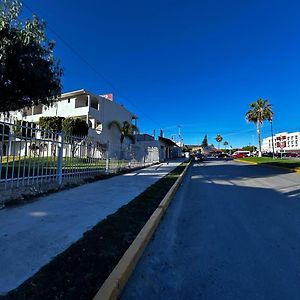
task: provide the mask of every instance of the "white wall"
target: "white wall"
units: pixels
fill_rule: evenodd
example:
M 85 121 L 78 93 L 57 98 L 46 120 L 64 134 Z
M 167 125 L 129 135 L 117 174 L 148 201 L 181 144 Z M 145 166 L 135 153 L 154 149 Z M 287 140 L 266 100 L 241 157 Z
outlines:
M 117 103 L 99 96 L 89 93 L 83 90 L 62 94 L 62 97 L 50 107 L 44 106 L 43 105 L 42 114 L 31 115 L 32 109 L 25 109 L 21 111 L 11 112 L 9 119 L 5 120 L 12 122 L 17 119 L 32 122 L 38 122 L 40 117 L 54 116 L 67 117 L 81 117 L 91 121 L 93 128 L 90 128 L 89 133 L 90 136 L 102 143 L 110 143 L 111 149 L 114 147 L 119 150 L 120 146 L 120 132 L 115 128 L 109 129 L 108 125 L 112 121 L 116 120 L 122 124 L 125 121 L 132 123 L 132 119 L 134 115 L 121 105 Z M 89 106 L 85 106 L 86 102 L 91 103 L 92 100 L 95 108 Z M 130 144 L 130 141 L 125 140 L 124 144 Z M 96 124 L 102 124 L 97 128 L 100 130 L 96 130 Z M 24 110 L 28 114 L 24 116 Z M 98 100 L 98 106 L 95 105 Z M 91 98 L 87 101 L 89 96 Z
M 291 133 L 283 132 L 284 133 L 279 133 L 274 135 L 274 140 L 273 138 L 274 144 L 274 148 L 275 152 L 280 152 L 281 148 L 276 146 L 278 141 L 276 137 L 280 137 L 285 136 L 286 147 L 283 148 L 283 151 L 290 151 L 288 152 L 295 151 L 300 151 L 300 132 L 295 132 Z M 272 146 L 272 137 L 268 137 L 263 139 L 262 146 L 262 151 L 265 152 L 271 152 L 273 151 Z

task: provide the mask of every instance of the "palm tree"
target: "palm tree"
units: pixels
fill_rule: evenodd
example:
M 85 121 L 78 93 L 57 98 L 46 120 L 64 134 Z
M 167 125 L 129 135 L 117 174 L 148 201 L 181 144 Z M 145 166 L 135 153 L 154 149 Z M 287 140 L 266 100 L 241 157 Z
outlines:
M 223 139 L 221 135 L 219 134 L 218 134 L 215 139 L 218 143 L 218 149 L 220 149 L 220 143 Z
M 261 154 L 261 139 L 260 135 L 261 131 L 261 126 L 265 120 L 271 120 L 273 115 L 271 104 L 269 104 L 268 100 L 265 100 L 260 98 L 256 100 L 256 101 L 249 104 L 250 110 L 246 112 L 245 116 L 247 121 L 255 123 L 257 131 L 258 143 L 258 148 L 259 150 L 258 155 L 260 158 Z
M 229 144 L 227 141 L 224 141 L 223 145 L 224 145 L 225 149 L 226 151 L 226 149 Z
M 128 138 L 133 144 L 135 140 L 134 138 L 134 134 L 135 134 L 139 131 L 137 127 L 135 125 L 131 124 L 127 121 L 125 121 L 122 123 L 119 122 L 115 120 L 113 121 L 111 121 L 108 126 L 110 130 L 113 127 L 117 128 L 120 133 L 120 138 L 121 148 L 123 144 L 125 138 Z

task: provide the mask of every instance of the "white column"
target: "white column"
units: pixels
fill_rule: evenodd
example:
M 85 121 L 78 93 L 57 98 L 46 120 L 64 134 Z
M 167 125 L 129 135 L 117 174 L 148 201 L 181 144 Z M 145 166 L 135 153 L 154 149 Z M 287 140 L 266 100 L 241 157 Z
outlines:
M 87 95 L 88 99 L 88 111 L 86 119 L 87 124 L 89 124 L 89 113 L 91 101 L 91 96 L 89 95 Z

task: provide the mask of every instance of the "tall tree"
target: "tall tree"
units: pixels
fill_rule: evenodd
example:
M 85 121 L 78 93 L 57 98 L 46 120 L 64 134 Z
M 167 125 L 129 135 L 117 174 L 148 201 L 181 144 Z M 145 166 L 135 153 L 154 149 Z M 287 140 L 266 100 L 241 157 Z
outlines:
M 272 120 L 273 113 L 271 104 L 269 104 L 268 100 L 265 100 L 261 98 L 260 98 L 253 102 L 248 105 L 250 109 L 247 111 L 245 116 L 247 121 L 255 124 L 257 132 L 258 144 L 258 156 L 261 156 L 261 126 L 265 120 Z
M 62 72 L 58 62 L 53 56 L 54 42 L 47 39 L 45 35 L 45 24 L 35 16 L 24 22 L 18 19 L 21 9 L 21 5 L 19 0 L 2 0 L 0 3 L 0 112 L 4 113 L 38 104 L 51 104 L 54 99 L 61 93 L 61 84 L 60 79 Z
M 205 135 L 202 141 L 201 146 L 202 147 L 207 147 L 208 146 L 208 142 L 207 135 Z
M 226 149 L 229 144 L 227 141 L 224 141 L 223 145 L 224 145 L 225 149 L 226 151 Z

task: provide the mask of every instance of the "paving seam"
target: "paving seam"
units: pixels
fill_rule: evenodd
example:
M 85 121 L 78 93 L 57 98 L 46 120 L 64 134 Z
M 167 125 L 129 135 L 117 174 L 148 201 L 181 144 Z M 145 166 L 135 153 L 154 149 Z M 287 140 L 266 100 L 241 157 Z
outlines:
M 116 266 L 101 287 L 97 293 L 93 300 L 110 300 L 117 299 L 121 293 L 126 283 L 134 269 L 139 259 L 143 253 L 151 238 L 160 222 L 161 219 L 168 207 L 171 201 L 179 187 L 191 163 L 191 160 L 174 184 L 160 203 L 157 209 L 153 213 L 149 219 L 130 246 L 124 254 Z
M 146 171 L 144 170 L 148 167 L 144 168 L 136 173 L 134 176 L 136 176 L 143 172 L 144 171 Z M 154 169 L 156 170 L 163 165 L 162 163 L 157 167 Z M 153 164 L 151 167 L 154 166 Z

